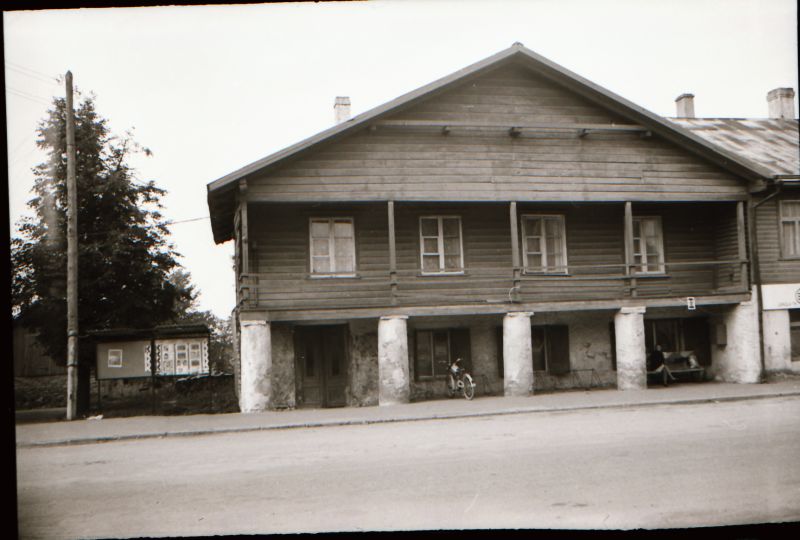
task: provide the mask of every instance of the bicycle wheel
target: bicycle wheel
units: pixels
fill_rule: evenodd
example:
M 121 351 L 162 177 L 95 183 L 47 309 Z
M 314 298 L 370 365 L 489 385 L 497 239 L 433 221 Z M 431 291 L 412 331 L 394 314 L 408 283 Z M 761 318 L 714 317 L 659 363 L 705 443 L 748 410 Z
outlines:
M 467 373 L 463 378 L 463 391 L 465 399 L 470 400 L 474 397 L 475 390 L 475 386 L 471 376 Z
M 455 396 L 456 390 L 456 382 L 452 374 L 448 374 L 446 383 L 447 387 L 447 395 L 451 398 Z

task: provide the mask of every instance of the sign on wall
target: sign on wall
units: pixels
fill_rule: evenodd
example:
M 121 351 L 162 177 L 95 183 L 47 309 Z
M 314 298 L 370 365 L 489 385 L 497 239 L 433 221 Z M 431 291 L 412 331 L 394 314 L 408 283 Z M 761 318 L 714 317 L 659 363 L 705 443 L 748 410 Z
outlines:
M 774 284 L 761 286 L 763 309 L 766 310 L 792 309 L 800 308 L 800 283 L 792 284 Z
M 166 340 L 156 340 L 156 363 L 158 375 L 182 375 L 209 374 L 208 343 L 207 338 L 181 338 Z M 150 347 L 146 346 L 144 357 L 145 373 L 151 373 Z

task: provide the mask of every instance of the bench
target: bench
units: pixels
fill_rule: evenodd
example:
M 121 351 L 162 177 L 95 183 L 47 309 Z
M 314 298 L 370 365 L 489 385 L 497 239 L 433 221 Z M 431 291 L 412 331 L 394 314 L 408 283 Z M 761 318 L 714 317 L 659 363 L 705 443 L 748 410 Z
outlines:
M 665 361 L 663 365 L 647 371 L 648 380 L 652 380 L 661 381 L 664 386 L 668 386 L 671 381 L 675 381 L 679 378 L 685 378 L 699 382 L 703 381 L 705 377 L 705 368 L 697 364 L 693 351 L 681 351 L 677 352 L 664 352 Z

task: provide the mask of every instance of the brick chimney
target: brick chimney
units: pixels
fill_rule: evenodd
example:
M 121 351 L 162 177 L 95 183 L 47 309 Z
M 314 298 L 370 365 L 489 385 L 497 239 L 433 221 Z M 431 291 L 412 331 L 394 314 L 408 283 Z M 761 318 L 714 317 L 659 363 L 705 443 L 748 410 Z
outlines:
M 675 117 L 682 118 L 695 118 L 694 107 L 694 95 L 689 93 L 684 93 L 676 98 L 675 100 L 677 112 Z
M 335 114 L 335 120 L 336 124 L 346 121 L 350 119 L 350 98 L 346 96 L 340 96 L 335 98 L 334 110 Z
M 768 92 L 767 96 L 769 119 L 795 119 L 794 102 L 794 92 L 793 88 L 777 88 Z

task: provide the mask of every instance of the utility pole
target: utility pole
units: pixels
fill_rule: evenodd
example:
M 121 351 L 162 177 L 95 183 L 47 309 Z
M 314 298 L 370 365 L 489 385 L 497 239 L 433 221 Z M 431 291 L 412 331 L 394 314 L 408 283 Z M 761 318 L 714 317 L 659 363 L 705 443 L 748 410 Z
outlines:
M 71 72 L 67 71 L 65 78 L 66 82 L 66 132 L 67 154 L 67 333 L 68 337 L 67 350 L 67 408 L 66 417 L 67 421 L 74 420 L 77 414 L 78 364 L 78 264 L 77 215 L 78 211 L 77 196 L 75 134 L 73 98 L 73 81 Z

